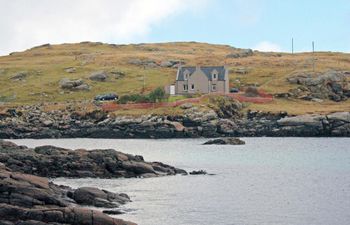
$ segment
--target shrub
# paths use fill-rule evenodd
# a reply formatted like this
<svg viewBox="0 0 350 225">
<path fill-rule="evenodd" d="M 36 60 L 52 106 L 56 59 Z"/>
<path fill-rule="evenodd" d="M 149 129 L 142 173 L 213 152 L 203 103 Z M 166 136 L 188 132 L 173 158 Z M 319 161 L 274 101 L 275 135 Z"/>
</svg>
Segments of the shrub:
<svg viewBox="0 0 350 225">
<path fill-rule="evenodd" d="M 165 90 L 164 92 L 163 88 L 159 87 L 157 88 L 151 92 L 148 96 L 151 102 L 158 102 L 165 98 Z"/>
<path fill-rule="evenodd" d="M 147 95 L 136 94 L 124 95 L 119 98 L 118 103 L 121 104 L 125 104 L 129 102 L 138 103 L 139 103 L 158 102 L 165 98 L 166 95 L 164 90 L 161 88 L 159 87 L 157 88 Z"/>
<path fill-rule="evenodd" d="M 119 104 L 125 104 L 129 102 L 140 103 L 146 103 L 151 101 L 149 100 L 148 96 L 146 96 L 138 94 L 132 94 L 130 95 L 125 95 L 121 96 L 119 100 L 118 101 Z"/>
<path fill-rule="evenodd" d="M 250 97 L 258 97 L 259 95 L 259 93 L 256 87 L 249 86 L 245 91 L 245 96 Z"/>
</svg>

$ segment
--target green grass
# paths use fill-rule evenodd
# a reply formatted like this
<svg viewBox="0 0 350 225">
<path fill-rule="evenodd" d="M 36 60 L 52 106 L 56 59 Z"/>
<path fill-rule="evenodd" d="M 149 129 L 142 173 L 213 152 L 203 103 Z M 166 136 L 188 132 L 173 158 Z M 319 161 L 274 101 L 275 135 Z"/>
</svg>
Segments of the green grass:
<svg viewBox="0 0 350 225">
<path fill-rule="evenodd" d="M 129 59 L 153 60 L 157 62 L 175 59 L 185 61 L 187 65 L 219 65 L 226 64 L 231 71 L 240 68 L 246 68 L 249 73 L 245 74 L 230 73 L 230 87 L 254 85 L 272 94 L 287 91 L 295 86 L 288 84 L 286 78 L 296 71 L 312 71 L 312 55 L 308 53 L 288 54 L 265 53 L 255 52 L 254 56 L 243 58 L 226 58 L 227 55 L 241 50 L 225 45 L 215 45 L 203 43 L 187 42 L 179 42 L 177 43 L 145 44 L 137 45 L 122 45 L 118 46 L 95 43 L 88 43 L 53 45 L 46 47 L 39 47 L 7 56 L 0 57 L 0 100 L 12 105 L 33 104 L 39 102 L 57 102 L 90 100 L 98 94 L 111 92 L 115 92 L 120 95 L 138 93 L 146 94 L 156 88 L 175 83 L 176 68 L 164 68 L 160 67 L 150 68 L 129 64 Z M 330 69 L 345 70 L 350 71 L 350 54 L 325 52 L 318 52 L 314 54 L 316 59 L 316 70 L 322 72 Z M 253 109 L 294 111 L 296 107 L 302 112 L 305 105 L 310 106 L 304 101 L 293 102 L 288 100 L 283 101 L 278 100 L 264 108 L 262 105 L 249 105 Z M 58 83 L 63 78 L 82 79 L 91 86 L 91 91 L 69 92 L 60 89 Z M 95 82 L 88 79 L 89 75 L 93 72 L 102 70 L 108 72 L 115 70 L 125 72 L 125 76 L 119 79 L 111 77 L 105 82 Z M 27 71 L 29 74 L 25 81 L 13 81 L 9 78 L 19 71 Z M 341 109 L 347 110 L 348 103 L 338 103 L 343 107 L 327 102 L 321 106 L 330 110 Z M 67 67 L 76 67 L 76 73 L 68 73 L 63 70 Z M 174 101 L 185 98 L 181 97 L 171 97 L 168 101 Z M 145 90 L 143 88 L 145 76 Z M 309 103 L 315 105 L 318 103 Z"/>
<path fill-rule="evenodd" d="M 181 100 L 187 99 L 187 97 L 185 96 L 168 96 L 170 97 L 166 100 L 169 102 L 175 102 Z"/>
</svg>

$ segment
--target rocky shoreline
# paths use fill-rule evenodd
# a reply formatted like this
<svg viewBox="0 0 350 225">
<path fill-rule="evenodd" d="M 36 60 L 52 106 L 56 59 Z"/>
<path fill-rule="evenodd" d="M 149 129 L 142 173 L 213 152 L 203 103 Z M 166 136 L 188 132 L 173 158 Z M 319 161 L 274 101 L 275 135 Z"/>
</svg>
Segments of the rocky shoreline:
<svg viewBox="0 0 350 225">
<path fill-rule="evenodd" d="M 42 146 L 34 148 L 28 148 L 25 146 L 19 146 L 14 143 L 0 140 L 0 162 L 13 171 L 39 176 L 52 178 L 59 177 L 84 178 L 88 177 L 97 178 L 112 178 L 151 177 L 181 174 L 186 175 L 187 171 L 158 162 L 145 162 L 142 156 L 127 154 L 110 149 L 102 150 L 89 150 L 81 149 L 73 150 L 61 148 L 53 146 Z"/>
<path fill-rule="evenodd" d="M 234 102 L 225 104 L 216 109 L 208 110 L 201 110 L 194 106 L 185 106 L 184 114 L 175 116 L 145 115 L 137 117 L 129 116 L 113 116 L 101 110 L 96 110 L 88 112 L 77 112 L 73 110 L 59 111 L 43 111 L 39 106 L 23 107 L 8 110 L 0 115 L 0 138 L 5 139 L 42 138 L 193 138 L 204 137 L 208 138 L 219 137 L 257 137 L 261 136 L 280 137 L 350 137 L 350 112 L 337 112 L 326 115 L 312 114 L 293 116 L 283 112 L 279 113 L 267 113 L 256 111 L 242 112 L 240 103 Z"/>
<path fill-rule="evenodd" d="M 65 224 L 76 225 L 135 225 L 137 224 L 110 217 L 99 211 L 81 207 L 80 205 L 112 208 L 130 201 L 128 196 L 124 194 L 117 194 L 94 188 L 81 188 L 74 190 L 68 187 L 56 185 L 50 182 L 45 178 L 27 174 L 15 172 L 5 166 L 4 164 L 0 163 L 0 224 L 5 225 L 44 225 L 48 224 L 55 225 Z"/>
<path fill-rule="evenodd" d="M 49 182 L 47 178 L 63 177 L 78 178 L 90 177 L 97 178 L 110 178 L 151 177 L 182 174 L 187 176 L 187 171 L 158 162 L 145 162 L 142 156 L 126 154 L 111 149 L 105 150 L 94 150 L 88 151 L 83 149 L 73 150 L 60 148 L 52 146 L 42 146 L 34 148 L 29 148 L 25 146 L 19 146 L 11 142 L 0 140 L 0 224 L 7 225 L 43 225 L 48 224 L 57 225 L 61 224 L 82 225 L 135 225 L 134 223 L 125 221 L 107 216 L 106 214 L 121 214 L 117 207 L 130 201 L 129 196 L 123 193 L 115 193 L 90 187 L 82 187 L 75 189 Z M 87 206 L 108 209 L 102 212 L 85 208 Z"/>
</svg>

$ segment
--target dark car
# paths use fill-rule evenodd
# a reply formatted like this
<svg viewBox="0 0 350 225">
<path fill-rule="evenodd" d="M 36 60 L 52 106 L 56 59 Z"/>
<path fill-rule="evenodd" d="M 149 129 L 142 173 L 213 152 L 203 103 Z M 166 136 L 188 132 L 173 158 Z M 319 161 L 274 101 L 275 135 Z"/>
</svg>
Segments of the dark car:
<svg viewBox="0 0 350 225">
<path fill-rule="evenodd" d="M 98 95 L 93 99 L 96 101 L 114 101 L 118 99 L 118 95 L 114 93 L 107 93 L 109 94 L 104 94 Z"/>
<path fill-rule="evenodd" d="M 230 91 L 230 93 L 238 93 L 239 91 L 239 89 L 237 88 L 231 88 Z"/>
</svg>

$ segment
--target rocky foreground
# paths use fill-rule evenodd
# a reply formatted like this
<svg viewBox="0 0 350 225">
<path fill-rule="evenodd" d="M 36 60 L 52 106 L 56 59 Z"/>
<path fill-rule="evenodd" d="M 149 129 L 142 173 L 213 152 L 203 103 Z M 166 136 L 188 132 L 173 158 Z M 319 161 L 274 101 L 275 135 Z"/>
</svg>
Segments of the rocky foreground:
<svg viewBox="0 0 350 225">
<path fill-rule="evenodd" d="M 109 214 L 117 214 L 121 212 L 115 209 L 121 205 L 129 202 L 130 198 L 125 194 L 118 194 L 107 191 L 89 187 L 82 187 L 75 190 L 65 186 L 59 186 L 48 181 L 46 177 L 70 177 L 74 178 L 91 177 L 105 178 L 134 177 L 150 177 L 181 174 L 187 174 L 186 171 L 158 162 L 145 162 L 142 156 L 136 156 L 112 150 L 94 150 L 88 151 L 83 149 L 73 150 L 65 149 L 52 146 L 44 146 L 33 148 L 17 145 L 11 142 L 0 140 L 0 225 L 43 225 L 47 224 L 58 225 L 62 224 L 69 225 L 133 225 L 133 223 L 110 217 L 101 212 L 81 207 L 86 206 L 109 208 L 109 210 L 102 211 Z"/>
<path fill-rule="evenodd" d="M 0 138 L 6 139 L 15 138 L 76 138 L 80 137 L 89 138 L 185 138 L 234 136 L 235 137 L 263 136 L 282 137 L 290 136 L 311 137 L 331 136 L 338 137 L 350 137 L 350 112 L 338 112 L 326 115 L 312 114 L 293 116 L 283 112 L 279 113 L 267 113 L 256 111 L 243 112 L 241 104 L 231 99 L 220 99 L 213 108 L 204 110 L 191 104 L 185 104 L 181 106 L 185 112 L 181 115 L 173 116 L 145 115 L 137 117 L 127 116 L 116 116 L 100 110 L 76 112 L 69 107 L 65 110 L 44 111 L 42 106 L 23 106 L 0 113 Z"/>
<path fill-rule="evenodd" d="M 110 217 L 99 211 L 83 208 L 79 204 L 87 206 L 104 207 L 110 208 L 115 207 L 130 201 L 128 196 L 124 194 L 117 194 L 94 188 L 81 188 L 74 190 L 68 187 L 59 186 L 49 182 L 44 178 L 32 175 L 14 172 L 1 163 L 0 164 L 0 225 L 46 225 L 44 224 L 58 225 L 63 224 L 68 225 L 136 225 L 133 223 Z"/>
<path fill-rule="evenodd" d="M 183 170 L 158 162 L 145 162 L 142 156 L 136 156 L 116 151 L 112 149 L 106 150 L 92 150 L 90 151 L 82 149 L 74 150 L 65 149 L 52 146 L 44 146 L 33 148 L 28 148 L 24 146 L 19 146 L 14 143 L 0 140 L 0 163 L 2 163 L 13 171 L 45 177 L 65 177 L 80 178 L 87 177 L 108 178 L 150 177 L 170 175 L 181 174 L 188 174 Z"/>
</svg>

